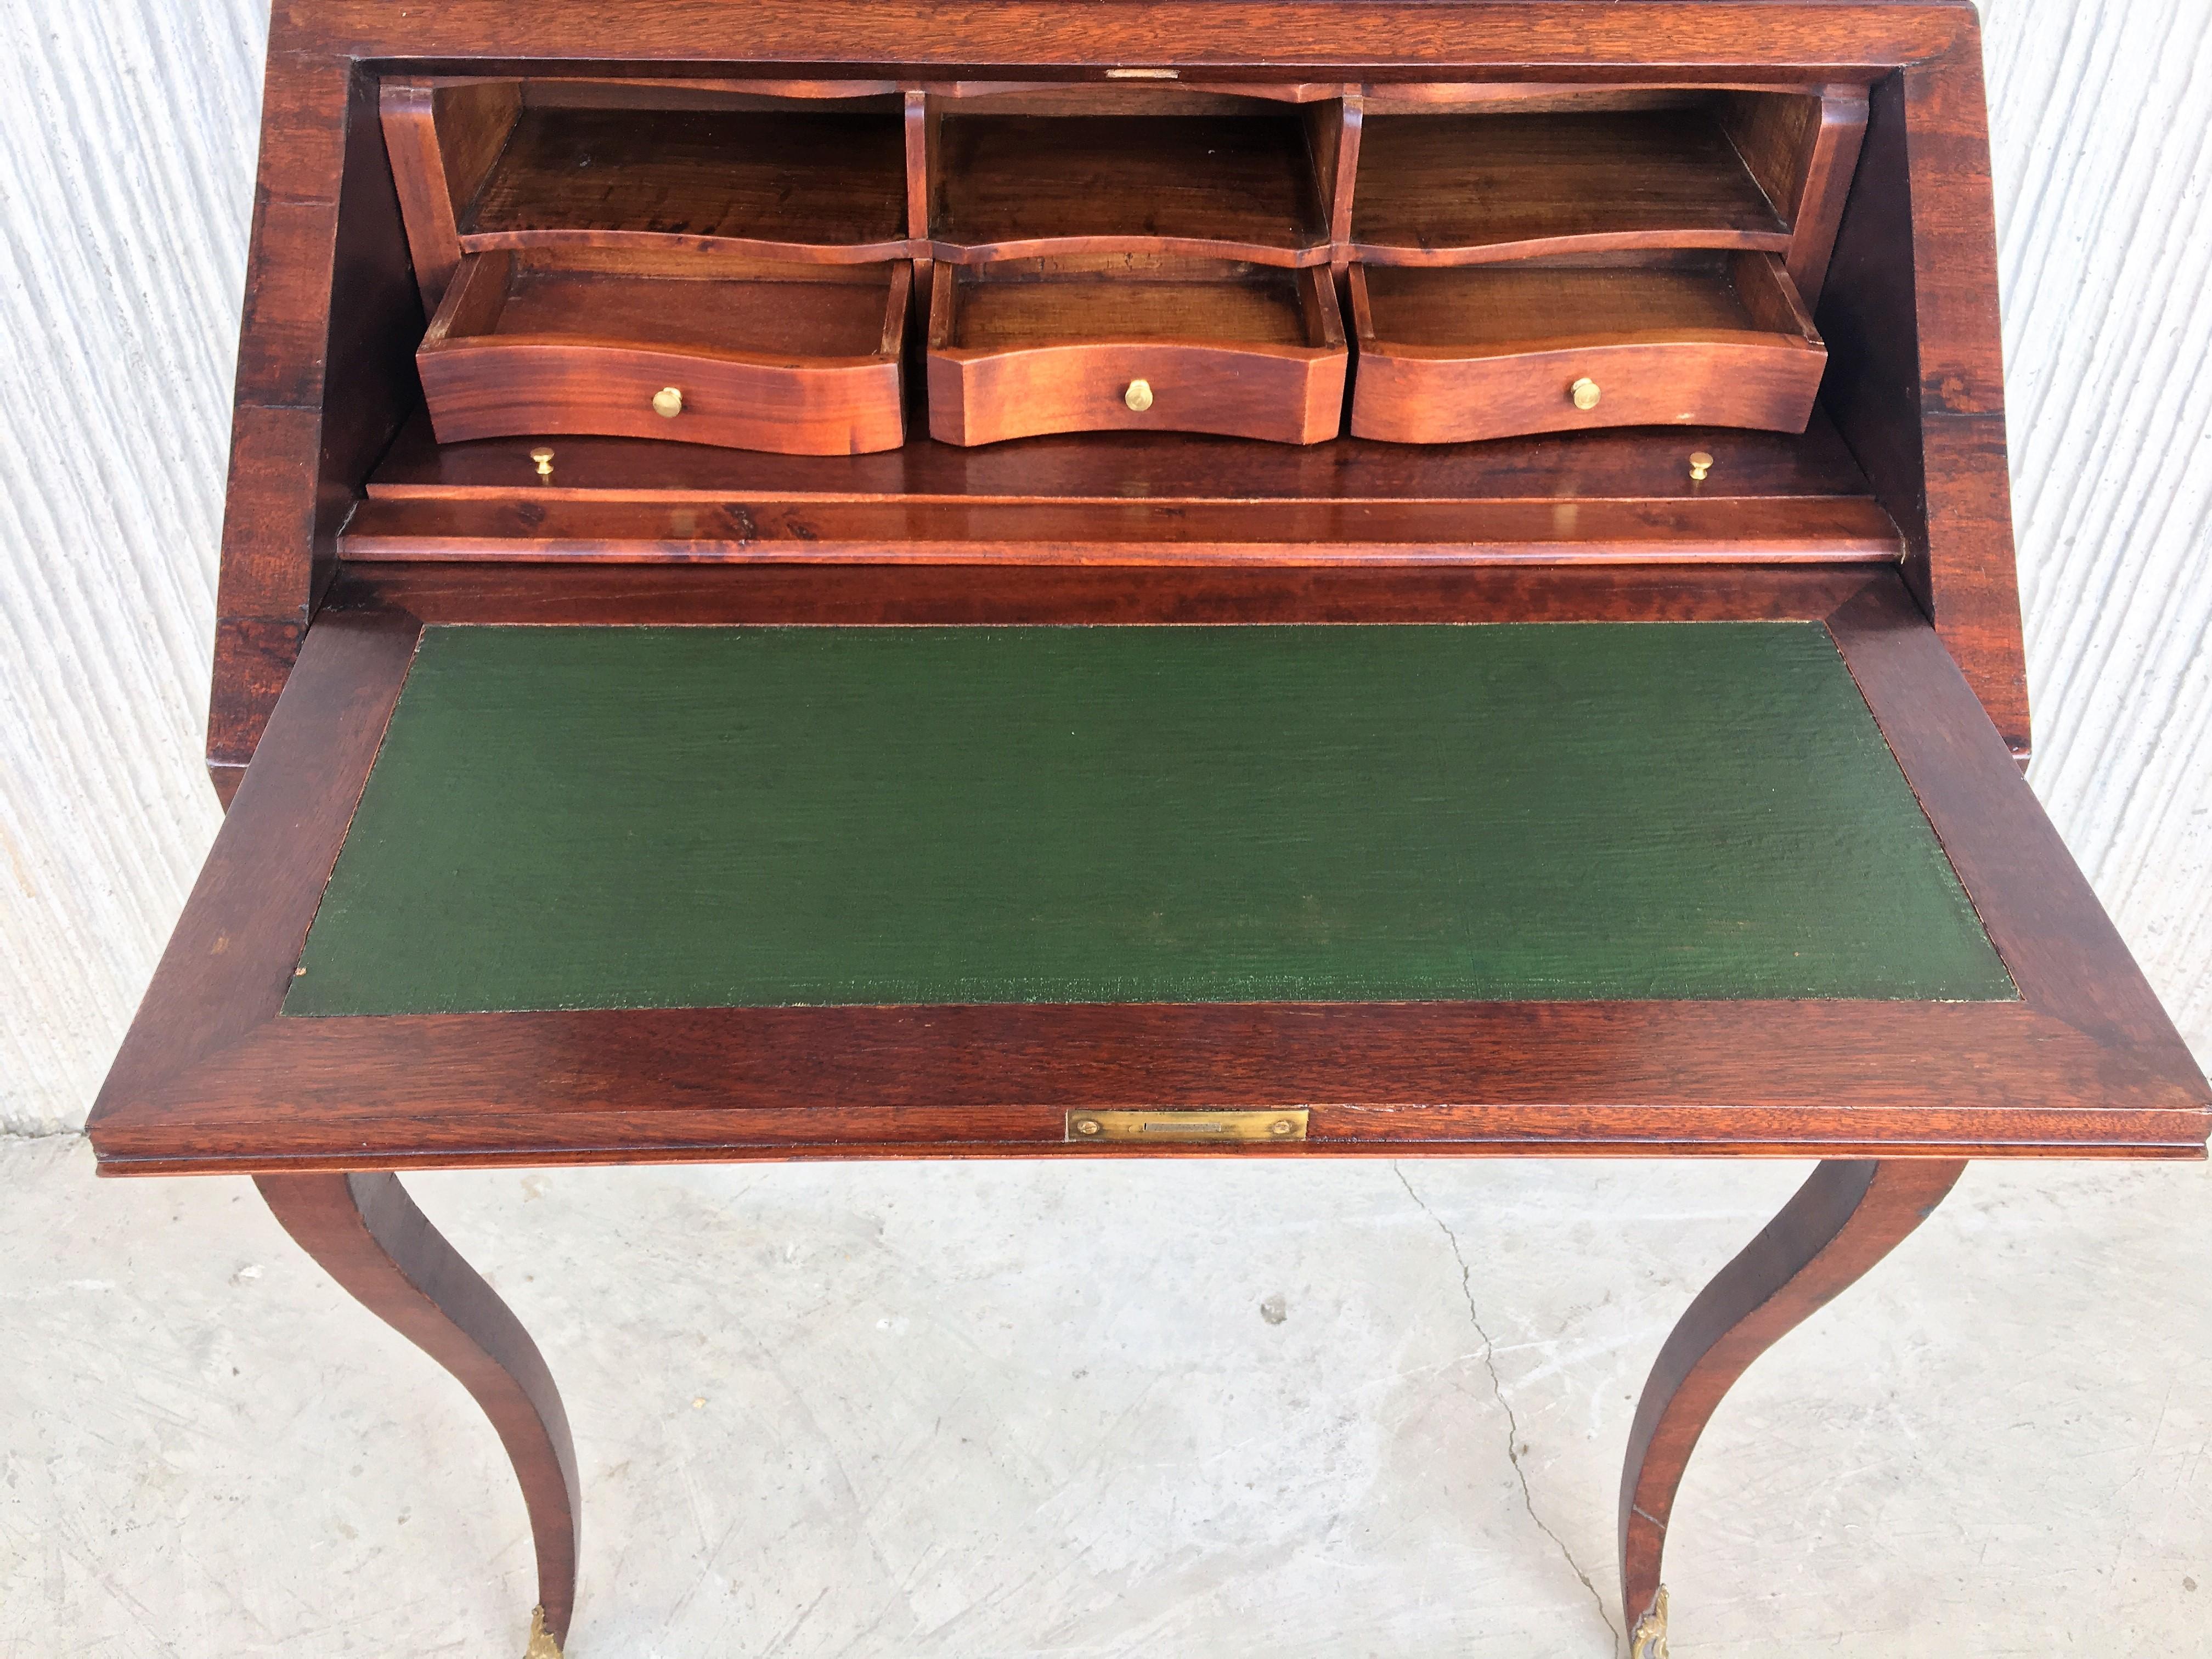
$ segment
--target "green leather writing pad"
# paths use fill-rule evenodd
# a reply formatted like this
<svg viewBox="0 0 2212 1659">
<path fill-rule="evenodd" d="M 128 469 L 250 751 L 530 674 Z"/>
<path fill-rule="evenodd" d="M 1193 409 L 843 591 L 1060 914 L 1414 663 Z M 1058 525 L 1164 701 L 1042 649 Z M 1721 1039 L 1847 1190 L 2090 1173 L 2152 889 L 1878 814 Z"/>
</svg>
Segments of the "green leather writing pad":
<svg viewBox="0 0 2212 1659">
<path fill-rule="evenodd" d="M 1808 998 L 2001 1000 L 2014 989 L 1824 629 L 1812 623 L 1025 628 L 428 628 L 311 933 L 284 1011 L 295 1015 L 842 1003 Z"/>
</svg>

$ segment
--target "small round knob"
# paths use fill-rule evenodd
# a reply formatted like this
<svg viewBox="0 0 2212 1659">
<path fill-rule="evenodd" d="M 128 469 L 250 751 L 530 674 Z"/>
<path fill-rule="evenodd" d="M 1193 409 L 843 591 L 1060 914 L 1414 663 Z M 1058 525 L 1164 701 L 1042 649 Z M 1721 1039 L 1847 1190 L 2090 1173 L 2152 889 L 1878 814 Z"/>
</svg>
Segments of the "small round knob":
<svg viewBox="0 0 2212 1659">
<path fill-rule="evenodd" d="M 1693 482 L 1700 482 L 1705 479 L 1714 463 L 1714 457 L 1709 453 L 1700 451 L 1693 453 L 1688 457 L 1691 477 Z"/>
<path fill-rule="evenodd" d="M 552 475 L 554 452 L 551 448 L 541 447 L 529 451 L 530 458 L 536 465 L 538 477 L 549 477 Z"/>
<path fill-rule="evenodd" d="M 665 418 L 674 419 L 683 411 L 684 398 L 680 389 L 674 386 L 665 386 L 655 393 L 652 399 L 652 406 L 656 413 Z"/>
<path fill-rule="evenodd" d="M 1576 380 L 1570 389 L 1571 399 L 1576 408 L 1585 412 L 1594 410 L 1599 405 L 1601 395 L 1601 388 L 1593 380 L 1584 377 Z"/>
<path fill-rule="evenodd" d="M 1131 381 L 1124 394 L 1124 402 L 1130 410 L 1140 413 L 1149 410 L 1152 405 L 1154 400 L 1152 390 L 1146 380 L 1139 378 Z"/>
</svg>

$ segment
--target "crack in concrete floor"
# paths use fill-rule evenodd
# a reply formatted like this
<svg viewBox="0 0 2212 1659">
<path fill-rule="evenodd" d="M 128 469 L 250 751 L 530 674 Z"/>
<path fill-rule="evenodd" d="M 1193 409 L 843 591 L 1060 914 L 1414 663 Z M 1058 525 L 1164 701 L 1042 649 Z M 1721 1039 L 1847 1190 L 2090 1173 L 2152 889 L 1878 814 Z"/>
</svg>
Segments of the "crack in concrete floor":
<svg viewBox="0 0 2212 1659">
<path fill-rule="evenodd" d="M 1612 1620 L 1602 1595 L 1561 1536 L 1543 1518 L 1534 1504 L 1532 1488 L 1522 1457 L 1522 1449 L 1517 1416 L 1504 1390 L 1495 1358 L 1495 1342 L 1486 1328 L 1473 1292 L 1470 1266 L 1455 1231 L 1416 1191 L 1397 1161 L 1389 1165 L 1409 1197 L 1443 1234 L 1461 1273 L 1461 1286 L 1472 1326 L 1482 1343 L 1481 1358 L 1494 1395 L 1505 1415 L 1508 1427 L 1507 1456 L 1516 1478 L 1525 1509 L 1533 1524 L 1547 1538 L 1590 1596 L 1609 1633 L 1616 1659 L 1622 1645 L 1620 1629 Z"/>
</svg>

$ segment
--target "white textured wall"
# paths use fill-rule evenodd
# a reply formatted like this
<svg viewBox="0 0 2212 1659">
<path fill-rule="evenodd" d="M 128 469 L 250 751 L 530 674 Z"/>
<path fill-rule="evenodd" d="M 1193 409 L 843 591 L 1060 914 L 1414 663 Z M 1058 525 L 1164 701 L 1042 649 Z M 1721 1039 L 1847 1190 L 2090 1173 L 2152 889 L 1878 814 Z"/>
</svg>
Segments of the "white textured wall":
<svg viewBox="0 0 2212 1659">
<path fill-rule="evenodd" d="M 251 190 L 264 15 L 257 0 L 0 0 L 0 1129 L 39 1133 L 79 1125 L 218 817 L 199 763 L 230 382 Z M 2033 779 L 2200 1055 L 2212 1058 L 2212 571 L 2203 544 L 2212 500 L 2212 378 L 2203 372 L 2212 323 L 2212 8 L 2200 0 L 1988 0 L 1989 53 L 2023 584 L 2039 750 Z"/>
</svg>

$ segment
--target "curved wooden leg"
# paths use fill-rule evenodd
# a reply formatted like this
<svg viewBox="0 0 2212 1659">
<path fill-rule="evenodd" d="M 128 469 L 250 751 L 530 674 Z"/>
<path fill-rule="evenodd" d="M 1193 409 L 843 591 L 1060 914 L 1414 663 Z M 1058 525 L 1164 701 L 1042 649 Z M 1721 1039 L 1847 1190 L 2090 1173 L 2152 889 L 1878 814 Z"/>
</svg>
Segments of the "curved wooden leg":
<svg viewBox="0 0 2212 1659">
<path fill-rule="evenodd" d="M 453 1373 L 481 1405 L 501 1437 L 522 1487 L 536 1547 L 540 1592 L 526 1659 L 558 1659 L 573 1611 L 579 1540 L 578 1479 L 570 1430 L 550 1373 L 534 1343 L 509 1309 L 422 1215 L 390 1172 L 262 1176 L 255 1182 L 283 1229 L 349 1292 Z"/>
<path fill-rule="evenodd" d="M 1873 1267 L 1924 1219 L 1956 1183 L 1966 1165 L 1960 1161 L 1888 1159 L 1825 1161 L 1771 1224 L 1698 1296 L 1669 1336 L 1648 1380 L 1632 1429 L 1621 1488 L 1620 1538 L 1625 1614 L 1632 1632 L 1632 1659 L 1662 1659 L 1665 1650 L 1665 1607 L 1660 1571 L 1666 1531 L 1677 1489 L 1696 1442 L 1728 1389 L 1762 1352 Z"/>
</svg>

